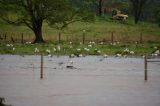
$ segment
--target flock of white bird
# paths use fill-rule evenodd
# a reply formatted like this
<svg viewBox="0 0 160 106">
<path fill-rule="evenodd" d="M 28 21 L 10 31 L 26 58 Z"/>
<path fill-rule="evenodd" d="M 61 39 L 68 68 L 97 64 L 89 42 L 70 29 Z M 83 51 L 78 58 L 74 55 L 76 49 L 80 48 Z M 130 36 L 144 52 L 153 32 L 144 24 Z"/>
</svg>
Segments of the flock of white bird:
<svg viewBox="0 0 160 106">
<path fill-rule="evenodd" d="M 89 53 L 96 43 L 91 41 L 90 41 L 87 46 L 87 47 L 82 48 L 78 48 L 76 49 L 77 53 L 75 56 L 75 54 L 71 54 L 68 56 L 72 58 L 77 56 L 78 57 L 84 57 L 85 55 L 86 54 L 82 54 L 81 51 L 85 51 Z M 118 53 L 114 56 L 117 57 L 127 57 L 127 55 L 135 55 L 135 52 L 133 50 L 129 50 L 129 48 L 125 48 L 121 53 Z M 59 44 L 57 47 L 53 48 L 53 50 L 46 49 L 45 52 L 49 55 L 47 56 L 52 57 L 52 52 L 54 52 L 61 51 L 61 47 Z M 154 48 L 154 52 L 152 52 L 151 56 L 155 57 L 160 56 L 160 52 L 159 48 L 155 46 Z M 16 48 L 15 48 L 13 44 L 6 44 L 7 47 L 11 47 L 14 52 Z M 101 50 L 99 50 L 95 48 L 94 51 L 95 51 L 99 54 L 102 54 Z M 35 48 L 34 51 L 35 53 L 39 53 L 41 51 L 37 48 Z M 73 49 L 73 45 L 72 44 L 74 43 L 70 42 L 69 41 L 70 46 L 69 44 L 69 48 Z M 107 54 L 103 54 L 104 59 L 105 58 L 109 56 Z M 112 44 L 111 42 L 111 45 L 116 45 L 120 43 L 117 42 L 115 43 Z M 101 42 L 98 44 L 102 45 L 105 43 Z M 31 42 L 26 42 L 26 44 L 31 44 Z M 81 45 L 82 45 L 82 42 L 78 43 Z"/>
<path fill-rule="evenodd" d="M 82 49 L 83 48 L 78 48 L 76 49 L 77 53 L 78 54 L 71 54 L 69 55 L 70 61 L 69 59 L 67 66 L 66 64 L 66 68 L 74 69 L 72 68 L 74 68 L 73 63 L 74 63 L 72 59 L 70 58 L 79 57 L 85 57 L 85 54 L 80 53 L 83 51 L 85 51 L 89 53 L 92 47 L 93 48 L 95 44 L 95 42 L 89 42 L 87 47 L 85 47 Z M 121 53 L 118 53 L 114 56 L 117 57 L 127 57 L 129 55 L 135 55 L 135 52 L 133 50 L 129 50 L 129 48 L 125 48 Z M 53 56 L 52 53 L 53 52 L 61 51 L 62 50 L 60 45 L 57 45 L 59 46 L 53 48 L 53 50 L 47 49 L 45 51 L 48 56 L 51 57 Z M 160 56 L 160 52 L 159 48 L 155 46 L 154 48 L 154 52 L 151 52 L 153 53 L 149 56 L 155 57 Z M 13 51 L 15 51 L 15 46 L 12 44 L 6 44 L 6 47 L 11 48 L 12 48 Z M 100 61 L 101 61 L 109 56 L 107 54 L 103 54 L 101 58 L 100 57 Z M 35 48 L 34 51 L 35 53 L 39 53 L 41 51 L 37 48 Z M 103 53 L 99 50 L 95 48 L 94 51 L 95 51 L 99 54 L 101 54 Z M 73 45 L 72 44 L 74 43 L 70 42 L 68 43 L 70 44 L 69 47 L 71 49 L 73 49 Z M 110 45 L 114 45 L 114 46 L 118 44 L 119 43 L 114 43 Z M 98 44 L 102 45 L 105 43 L 101 42 Z M 26 42 L 26 44 L 31 44 L 31 42 Z M 82 45 L 82 42 L 80 42 L 80 45 Z M 141 56 L 144 58 L 145 56 L 146 55 Z"/>
</svg>

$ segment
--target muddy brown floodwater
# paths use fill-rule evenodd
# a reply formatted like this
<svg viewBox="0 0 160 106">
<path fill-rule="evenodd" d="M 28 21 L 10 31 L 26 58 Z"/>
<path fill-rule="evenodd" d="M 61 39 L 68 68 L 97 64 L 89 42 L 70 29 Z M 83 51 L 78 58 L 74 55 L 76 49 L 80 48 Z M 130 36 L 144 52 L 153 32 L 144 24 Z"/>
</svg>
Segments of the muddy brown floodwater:
<svg viewBox="0 0 160 106">
<path fill-rule="evenodd" d="M 113 57 L 103 58 L 100 56 L 90 56 L 78 58 L 68 58 L 68 56 L 62 56 L 58 57 L 56 56 L 50 57 L 44 56 L 44 79 L 40 79 L 40 56 L 24 56 L 24 57 L 16 55 L 0 55 L 0 97 L 4 97 L 7 104 L 11 104 L 13 106 L 160 106 L 160 63 L 148 63 L 148 82 L 144 81 L 144 62 L 143 58 L 117 58 Z M 74 69 L 66 68 L 66 66 L 71 63 L 69 61 L 73 61 Z"/>
</svg>

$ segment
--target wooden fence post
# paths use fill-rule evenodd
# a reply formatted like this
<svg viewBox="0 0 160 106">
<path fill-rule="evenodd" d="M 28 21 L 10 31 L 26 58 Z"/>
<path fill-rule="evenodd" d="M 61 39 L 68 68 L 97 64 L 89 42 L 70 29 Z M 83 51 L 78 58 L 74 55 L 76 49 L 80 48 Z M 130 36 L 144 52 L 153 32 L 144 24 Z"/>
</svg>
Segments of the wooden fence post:
<svg viewBox="0 0 160 106">
<path fill-rule="evenodd" d="M 111 36 L 111 42 L 113 45 L 114 40 L 114 36 L 112 31 Z"/>
<path fill-rule="evenodd" d="M 148 75 L 147 70 L 147 57 L 145 55 L 144 60 L 144 80 L 147 81 L 148 80 L 148 76 L 147 73 Z"/>
<path fill-rule="evenodd" d="M 24 43 L 23 33 L 22 32 L 21 39 L 21 43 Z"/>
<path fill-rule="evenodd" d="M 7 34 L 5 32 L 4 37 L 5 41 L 7 38 Z"/>
<path fill-rule="evenodd" d="M 3 39 L 0 34 L 0 40 L 4 40 Z"/>
<path fill-rule="evenodd" d="M 14 39 L 11 35 L 11 40 L 14 44 Z"/>
<path fill-rule="evenodd" d="M 143 41 L 142 31 L 140 34 L 140 43 L 144 42 Z"/>
<path fill-rule="evenodd" d="M 85 43 L 85 39 L 86 33 L 85 35 L 85 30 L 83 30 L 83 44 Z"/>
<path fill-rule="evenodd" d="M 66 35 L 66 40 L 68 43 L 68 35 Z"/>
<path fill-rule="evenodd" d="M 58 37 L 58 41 L 60 44 L 61 40 L 61 33 L 59 31 Z"/>
<path fill-rule="evenodd" d="M 43 79 L 43 53 L 41 53 L 41 69 L 40 74 L 40 78 Z"/>
</svg>

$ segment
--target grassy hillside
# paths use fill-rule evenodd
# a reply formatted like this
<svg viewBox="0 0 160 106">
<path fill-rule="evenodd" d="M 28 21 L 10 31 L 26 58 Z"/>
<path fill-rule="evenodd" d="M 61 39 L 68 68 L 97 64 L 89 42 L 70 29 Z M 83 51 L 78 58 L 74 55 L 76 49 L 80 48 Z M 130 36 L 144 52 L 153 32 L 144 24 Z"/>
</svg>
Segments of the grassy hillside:
<svg viewBox="0 0 160 106">
<path fill-rule="evenodd" d="M 140 23 L 137 25 L 134 24 L 132 19 L 128 19 L 127 21 L 114 21 L 104 17 L 105 18 L 100 17 L 102 18 L 97 18 L 95 22 L 91 23 L 75 22 L 77 23 L 72 24 L 67 28 L 63 31 L 62 36 L 62 40 L 72 40 L 72 41 L 76 40 L 81 40 L 82 38 L 83 30 L 86 30 L 86 40 L 91 41 L 95 40 L 100 41 L 109 41 L 111 37 L 111 33 L 113 32 L 115 41 L 139 41 L 140 36 L 141 32 L 143 36 L 143 40 L 150 41 L 160 41 L 160 29 L 157 25 L 149 23 Z M 0 21 L 0 35 L 7 33 L 8 36 L 12 36 L 11 35 L 16 39 L 20 39 L 21 34 L 24 33 L 25 37 L 25 39 L 31 41 L 34 39 L 34 35 L 32 31 L 26 27 L 24 26 L 17 26 L 9 25 L 4 22 Z M 57 40 L 58 30 L 55 29 L 50 27 L 45 23 L 43 25 L 43 35 L 45 40 Z"/>
<path fill-rule="evenodd" d="M 132 19 L 128 19 L 127 21 L 114 21 L 104 17 L 105 18 L 97 18 L 95 22 L 91 23 L 89 23 L 77 22 L 71 25 L 62 33 L 61 38 L 61 43 L 56 42 L 58 37 L 58 31 L 55 29 L 50 27 L 45 23 L 44 22 L 43 29 L 43 35 L 45 40 L 48 40 L 48 43 L 42 44 L 32 44 L 27 41 L 33 41 L 34 37 L 34 35 L 32 31 L 24 26 L 16 26 L 8 25 L 5 23 L 1 21 L 0 24 L 0 34 L 3 39 L 5 34 L 7 34 L 7 39 L 5 40 L 1 40 L 0 45 L 0 54 L 37 54 L 41 51 L 45 52 L 46 54 L 53 55 L 55 54 L 60 55 L 69 55 L 73 54 L 78 56 L 85 55 L 102 55 L 106 54 L 111 55 L 119 55 L 117 54 L 124 56 L 129 55 L 133 56 L 134 55 L 141 55 L 160 56 L 160 52 L 159 54 L 160 48 L 160 29 L 157 25 L 149 23 L 140 23 L 137 25 L 134 24 Z M 86 35 L 85 44 L 82 44 L 82 40 L 83 30 L 86 30 Z M 24 34 L 24 38 L 26 43 L 22 44 L 20 43 L 21 39 L 21 34 L 23 33 Z M 114 42 L 115 43 L 111 44 L 111 34 L 113 31 L 113 38 Z M 11 42 L 11 36 L 12 36 L 15 42 Z M 144 42 L 138 43 L 141 39 Z"/>
</svg>

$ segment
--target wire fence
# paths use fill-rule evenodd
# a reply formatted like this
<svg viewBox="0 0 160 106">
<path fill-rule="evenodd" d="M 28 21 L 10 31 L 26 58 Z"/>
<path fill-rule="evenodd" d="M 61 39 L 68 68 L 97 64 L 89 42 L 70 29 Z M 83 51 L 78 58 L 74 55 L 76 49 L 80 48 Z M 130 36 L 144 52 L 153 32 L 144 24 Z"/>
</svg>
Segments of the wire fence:
<svg viewBox="0 0 160 106">
<path fill-rule="evenodd" d="M 47 41 L 55 41 L 60 42 L 64 41 L 71 42 L 69 41 L 73 42 L 77 42 L 77 41 L 85 43 L 86 42 L 92 41 L 97 42 L 107 42 L 111 43 L 116 42 L 129 43 L 138 42 L 136 43 L 153 42 L 160 42 L 160 37 L 155 35 L 145 35 L 142 33 L 138 34 L 140 35 L 128 34 L 120 34 L 112 32 L 110 33 L 105 34 L 107 35 L 89 35 L 86 33 L 81 34 L 83 35 L 64 34 L 59 33 L 56 35 L 43 35 L 44 40 Z M 20 42 L 22 43 L 30 41 L 32 42 L 34 39 L 34 35 L 28 35 L 24 33 L 18 34 L 20 35 L 13 34 L 15 33 L 10 34 L 4 33 L 0 33 L 0 40 L 2 40 L 14 42 Z"/>
</svg>

